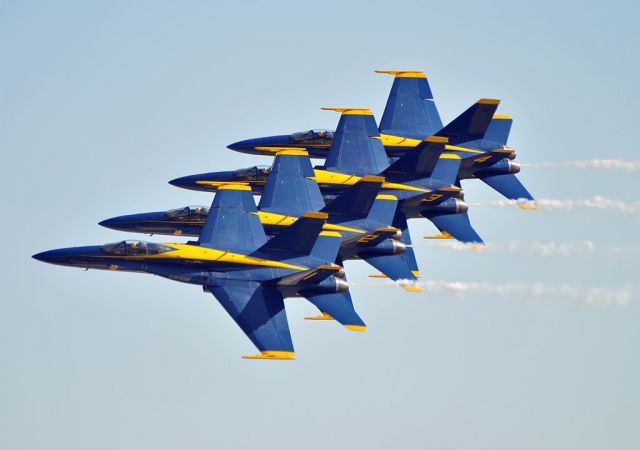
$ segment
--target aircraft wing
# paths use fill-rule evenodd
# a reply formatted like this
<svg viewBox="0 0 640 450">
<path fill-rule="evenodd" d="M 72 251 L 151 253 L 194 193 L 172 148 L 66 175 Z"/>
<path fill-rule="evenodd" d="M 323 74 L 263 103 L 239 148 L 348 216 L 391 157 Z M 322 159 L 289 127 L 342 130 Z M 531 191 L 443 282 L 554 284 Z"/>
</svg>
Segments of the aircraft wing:
<svg viewBox="0 0 640 450">
<path fill-rule="evenodd" d="M 531 201 L 535 200 L 514 174 L 503 174 L 505 175 L 500 175 L 485 177 L 481 178 L 485 183 L 507 198 L 514 200 L 525 199 Z"/>
<path fill-rule="evenodd" d="M 322 312 L 330 316 L 351 331 L 366 331 L 366 325 L 354 309 L 350 294 L 347 290 L 346 292 L 323 294 L 305 294 L 304 296 Z"/>
<path fill-rule="evenodd" d="M 244 358 L 259 359 L 295 359 L 295 354 L 287 320 L 282 294 L 274 287 L 255 282 L 236 280 L 219 280 L 215 285 L 207 286 L 219 302 L 261 353 L 254 356 L 244 356 Z"/>
</svg>

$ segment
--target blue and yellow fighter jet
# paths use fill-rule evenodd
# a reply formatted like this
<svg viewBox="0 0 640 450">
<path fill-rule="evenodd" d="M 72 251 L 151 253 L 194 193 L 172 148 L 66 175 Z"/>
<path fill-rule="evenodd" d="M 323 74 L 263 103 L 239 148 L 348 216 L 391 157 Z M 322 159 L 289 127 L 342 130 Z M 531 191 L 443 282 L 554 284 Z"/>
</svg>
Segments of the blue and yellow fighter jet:
<svg viewBox="0 0 640 450">
<path fill-rule="evenodd" d="M 342 267 L 334 264 L 340 245 L 340 233 L 322 230 L 327 214 L 315 212 L 305 213 L 295 224 L 268 241 L 257 215 L 257 210 L 249 186 L 222 185 L 215 197 L 198 241 L 186 244 L 125 241 L 106 245 L 69 248 L 48 251 L 34 255 L 35 259 L 54 264 L 85 268 L 149 273 L 173 280 L 202 286 L 205 292 L 211 292 L 261 353 L 247 358 L 270 359 L 293 359 L 295 355 L 283 301 L 285 297 L 304 296 L 324 314 L 328 315 L 350 330 L 363 331 L 367 327 L 354 309 Z"/>
<path fill-rule="evenodd" d="M 379 138 L 390 158 L 399 157 L 413 150 L 428 136 L 448 137 L 449 141 L 445 150 L 462 158 L 457 185 L 461 179 L 478 178 L 509 199 L 529 201 L 519 204 L 523 209 L 535 209 L 534 199 L 515 175 L 520 171 L 520 165 L 514 161 L 516 153 L 507 143 L 513 120 L 511 116 L 494 114 L 500 101 L 491 99 L 482 99 L 444 128 L 426 76 L 422 71 L 375 71 L 396 76 L 394 80 L 379 127 Z M 315 158 L 326 158 L 335 136 L 335 131 L 317 129 L 303 132 L 244 140 L 229 145 L 229 149 L 252 154 L 262 154 L 278 147 L 304 147 Z M 473 108 L 478 104 L 493 105 L 493 108 Z"/>
<path fill-rule="evenodd" d="M 343 260 L 360 259 L 369 263 L 386 277 L 398 282 L 406 290 L 418 293 L 422 289 L 414 283 L 419 275 L 411 259 L 404 255 L 408 247 L 400 240 L 402 232 L 398 229 L 390 226 L 396 213 L 398 198 L 392 195 L 378 193 L 384 182 L 383 177 L 365 176 L 325 205 L 319 186 L 314 180 L 314 171 L 307 152 L 299 149 L 288 149 L 277 153 L 256 213 L 268 234 L 276 235 L 293 224 L 307 211 L 319 211 L 329 215 L 324 230 L 339 232 L 343 236 L 336 264 L 342 265 Z M 209 210 L 204 207 L 185 207 L 178 209 L 120 216 L 103 221 L 99 224 L 117 230 L 148 233 L 199 236 Z"/>
<path fill-rule="evenodd" d="M 442 233 L 439 237 L 452 237 L 463 242 L 481 244 L 482 240 L 472 227 L 467 214 L 468 206 L 462 199 L 462 189 L 455 185 L 462 161 L 460 155 L 444 152 L 448 139 L 436 136 L 428 137 L 412 151 L 390 163 L 378 135 L 376 122 L 370 110 L 358 108 L 324 108 L 341 112 L 340 120 L 324 166 L 315 168 L 313 177 L 318 183 L 326 199 L 331 198 L 366 175 L 385 176 L 384 193 L 399 198 L 399 207 L 391 225 L 402 230 L 402 240 L 407 246 L 408 257 L 414 259 L 407 222 L 407 218 L 427 217 Z M 229 172 L 216 172 L 192 175 L 172 180 L 170 184 L 189 189 L 209 191 L 215 190 L 218 185 L 231 182 L 249 183 L 255 193 L 262 193 L 268 174 L 268 169 L 255 167 Z M 265 150 L 277 152 L 283 149 L 279 147 Z M 478 104 L 475 109 L 486 108 L 485 104 Z M 468 115 L 478 114 L 473 108 Z M 412 263 L 415 271 L 418 263 Z"/>
</svg>

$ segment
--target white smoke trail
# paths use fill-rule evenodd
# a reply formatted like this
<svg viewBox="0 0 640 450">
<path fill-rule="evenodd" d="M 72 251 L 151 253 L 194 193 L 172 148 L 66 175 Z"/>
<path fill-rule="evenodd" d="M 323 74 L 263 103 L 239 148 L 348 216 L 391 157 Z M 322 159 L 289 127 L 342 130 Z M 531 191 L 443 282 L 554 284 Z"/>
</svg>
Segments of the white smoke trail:
<svg viewBox="0 0 640 450">
<path fill-rule="evenodd" d="M 592 160 L 579 160 L 552 162 L 530 163 L 521 164 L 522 167 L 543 168 L 564 168 L 587 169 L 595 169 L 618 170 L 629 172 L 636 172 L 640 171 L 640 161 L 631 161 L 620 159 L 594 159 Z"/>
<path fill-rule="evenodd" d="M 505 199 L 487 202 L 469 203 L 473 206 L 509 207 L 516 206 L 530 207 L 534 205 L 541 209 L 549 211 L 559 210 L 570 211 L 576 209 L 594 209 L 611 212 L 630 215 L 640 215 L 640 202 L 626 202 L 615 199 L 610 199 L 599 195 L 590 198 L 577 200 L 569 199 L 562 200 L 556 199 L 538 199 L 534 202 L 510 200 Z"/>
<path fill-rule="evenodd" d="M 580 242 L 570 243 L 526 241 L 520 241 L 514 240 L 502 242 L 490 242 L 485 245 L 471 244 L 467 244 L 452 240 L 444 240 L 442 241 L 424 241 L 424 243 L 416 243 L 412 247 L 425 247 L 449 249 L 456 251 L 466 251 L 500 253 L 528 253 L 539 257 L 564 256 L 573 256 L 591 254 L 598 252 L 618 256 L 631 254 L 640 255 L 640 247 L 631 245 L 623 247 L 608 245 L 604 246 L 596 245 L 593 241 L 587 240 Z"/>
<path fill-rule="evenodd" d="M 485 294 L 506 297 L 551 298 L 559 298 L 575 300 L 579 300 L 587 305 L 606 306 L 623 306 L 629 303 L 633 294 L 630 285 L 622 288 L 610 288 L 588 287 L 567 284 L 555 285 L 540 282 L 532 283 L 517 282 L 507 283 L 473 282 L 447 281 L 425 281 L 422 286 L 429 292 L 440 292 L 444 291 L 454 293 L 461 297 L 472 295 Z"/>
<path fill-rule="evenodd" d="M 581 285 L 564 284 L 556 285 L 540 282 L 529 283 L 525 282 L 494 283 L 490 282 L 474 282 L 430 280 L 424 282 L 412 283 L 424 289 L 426 293 L 449 292 L 461 297 L 484 295 L 490 295 L 499 297 L 541 299 L 559 299 L 579 301 L 584 305 L 606 307 L 621 307 L 627 305 L 631 300 L 633 293 L 631 286 L 627 285 L 621 288 L 586 287 Z M 349 284 L 355 286 L 365 285 L 374 286 L 396 286 L 394 282 L 389 280 L 382 282 Z"/>
</svg>

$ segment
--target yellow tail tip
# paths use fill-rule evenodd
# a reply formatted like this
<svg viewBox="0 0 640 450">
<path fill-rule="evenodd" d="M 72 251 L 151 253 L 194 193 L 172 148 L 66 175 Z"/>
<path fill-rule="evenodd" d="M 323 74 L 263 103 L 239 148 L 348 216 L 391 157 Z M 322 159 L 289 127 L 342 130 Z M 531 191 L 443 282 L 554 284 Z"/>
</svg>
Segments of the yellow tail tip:
<svg viewBox="0 0 640 450">
<path fill-rule="evenodd" d="M 388 278 L 387 275 L 381 274 L 372 274 L 367 277 L 374 278 L 380 278 L 385 279 L 383 278 Z"/>
<path fill-rule="evenodd" d="M 295 360 L 295 352 L 281 351 L 263 351 L 259 354 L 255 355 L 250 355 L 242 356 L 243 359 L 265 359 L 286 360 Z"/>
<path fill-rule="evenodd" d="M 322 110 L 339 112 L 344 115 L 368 115 L 372 116 L 373 112 L 368 108 L 355 108 L 333 107 L 321 107 Z"/>
<path fill-rule="evenodd" d="M 366 331 L 367 327 L 366 326 L 354 325 L 344 325 L 345 328 L 351 331 L 362 332 Z"/>
<path fill-rule="evenodd" d="M 485 104 L 494 105 L 498 105 L 500 104 L 500 100 L 498 99 L 494 99 L 482 98 L 477 101 L 478 104 Z"/>
<path fill-rule="evenodd" d="M 375 73 L 384 74 L 389 74 L 399 78 L 427 78 L 426 74 L 422 71 L 412 70 L 375 70 Z"/>
</svg>

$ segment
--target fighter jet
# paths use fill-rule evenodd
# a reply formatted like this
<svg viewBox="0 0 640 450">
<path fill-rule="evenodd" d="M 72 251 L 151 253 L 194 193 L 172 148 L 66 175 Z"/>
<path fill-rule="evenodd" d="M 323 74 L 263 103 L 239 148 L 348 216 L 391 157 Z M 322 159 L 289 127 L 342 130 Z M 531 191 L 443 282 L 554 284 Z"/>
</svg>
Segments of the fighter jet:
<svg viewBox="0 0 640 450">
<path fill-rule="evenodd" d="M 313 179 L 315 174 L 307 152 L 299 149 L 288 149 L 277 153 L 256 213 L 268 234 L 276 235 L 293 224 L 307 211 L 319 211 L 329 215 L 324 230 L 340 232 L 342 239 L 337 264 L 341 265 L 344 260 L 360 259 L 369 263 L 386 277 L 398 282 L 407 291 L 418 292 L 422 289 L 415 284 L 419 273 L 412 259 L 404 255 L 408 247 L 400 240 L 402 231 L 390 226 L 394 219 L 398 202 L 397 196 L 379 193 L 385 178 L 372 176 L 365 176 L 325 205 L 319 186 Z M 119 230 L 157 234 L 191 235 L 198 236 L 209 211 L 203 207 L 185 207 L 173 210 L 136 214 L 116 217 L 102 221 L 100 225 Z"/>
<path fill-rule="evenodd" d="M 35 259 L 54 264 L 91 269 L 101 269 L 149 273 L 173 280 L 202 286 L 204 291 L 211 292 L 261 353 L 247 358 L 264 359 L 294 359 L 295 353 L 288 325 L 283 299 L 288 297 L 304 296 L 323 313 L 330 316 L 351 331 L 364 331 L 367 327 L 354 309 L 342 267 L 334 264 L 339 250 L 341 237 L 339 233 L 321 230 L 328 214 L 316 212 L 305 213 L 296 223 L 268 241 L 260 222 L 250 188 L 243 186 L 221 186 L 215 197 L 198 241 L 185 244 L 126 241 L 106 245 L 69 248 L 48 251 L 34 255 Z"/>
<path fill-rule="evenodd" d="M 461 188 L 455 185 L 462 161 L 460 155 L 444 152 L 448 137 L 428 137 L 414 150 L 390 163 L 378 135 L 376 122 L 371 110 L 360 108 L 324 108 L 341 112 L 340 120 L 324 166 L 315 167 L 313 178 L 319 185 L 325 199 L 329 199 L 367 175 L 384 176 L 386 181 L 382 186 L 384 194 L 396 196 L 400 203 L 397 213 L 391 225 L 402 230 L 402 239 L 408 249 L 407 253 L 413 256 L 407 222 L 407 218 L 425 217 L 432 221 L 442 233 L 439 237 L 453 237 L 463 242 L 482 244 L 482 240 L 472 227 L 467 216 L 468 205 L 463 201 Z M 234 171 L 205 173 L 182 177 L 169 182 L 174 185 L 188 189 L 214 191 L 219 185 L 231 182 L 250 185 L 254 193 L 260 194 L 265 188 L 268 170 L 256 167 Z M 276 148 L 271 151 L 281 151 L 283 148 Z"/>
<path fill-rule="evenodd" d="M 448 137 L 447 151 L 459 155 L 462 160 L 457 180 L 473 178 L 478 178 L 509 199 L 518 200 L 523 199 L 529 201 L 520 203 L 520 208 L 535 209 L 534 199 L 515 175 L 520 171 L 520 165 L 514 161 L 517 152 L 506 144 L 513 120 L 509 115 L 495 115 L 499 100 L 482 99 L 449 124 L 443 127 L 426 75 L 420 71 L 376 71 L 376 72 L 394 75 L 394 80 L 380 124 L 378 136 L 390 158 L 399 157 L 414 149 L 428 136 Z M 229 149 L 252 154 L 263 154 L 281 147 L 304 147 L 313 158 L 327 158 L 336 133 L 331 130 L 315 129 L 302 132 L 244 140 L 229 145 Z M 485 108 L 474 108 L 477 104 L 489 106 Z"/>
</svg>

